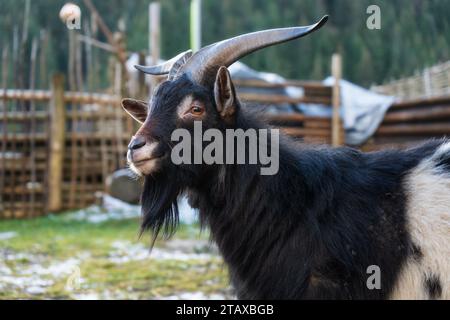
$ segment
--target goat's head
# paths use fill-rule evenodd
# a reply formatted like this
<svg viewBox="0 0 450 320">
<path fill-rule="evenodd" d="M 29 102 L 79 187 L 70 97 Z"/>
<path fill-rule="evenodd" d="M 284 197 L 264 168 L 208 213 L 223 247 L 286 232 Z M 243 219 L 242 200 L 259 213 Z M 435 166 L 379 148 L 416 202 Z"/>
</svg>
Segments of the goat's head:
<svg viewBox="0 0 450 320">
<path fill-rule="evenodd" d="M 138 69 L 146 73 L 156 75 L 168 74 L 168 80 L 159 85 L 148 103 L 131 99 L 123 99 L 123 108 L 142 125 L 130 142 L 127 157 L 131 167 L 138 173 L 146 176 L 142 198 L 142 210 L 143 214 L 142 229 L 153 229 L 154 240 L 161 229 L 165 225 L 165 233 L 169 234 L 175 229 L 178 215 L 176 201 L 178 194 L 186 188 L 193 187 L 197 177 L 201 177 L 204 170 L 209 170 L 212 166 L 199 166 L 187 164 L 175 165 L 171 156 L 173 145 L 171 139 L 175 129 L 185 129 L 192 133 L 196 122 L 200 121 L 204 130 L 211 128 L 222 130 L 235 127 L 235 122 L 239 113 L 239 104 L 227 67 L 244 56 L 261 48 L 301 37 L 319 29 L 327 20 L 326 16 L 312 26 L 276 29 L 246 34 L 205 47 L 194 54 L 190 50 L 181 54 L 161 65 L 149 67 L 137 66 Z M 195 133 L 191 135 L 195 154 Z"/>
<path fill-rule="evenodd" d="M 318 29 L 326 23 L 327 15 L 317 23 L 311 26 L 276 29 L 262 31 L 243 35 L 216 43 L 203 48 L 194 54 L 190 50 L 182 53 L 163 64 L 149 67 L 135 66 L 140 70 L 148 74 L 157 75 L 168 74 L 168 80 L 159 85 L 149 103 L 125 98 L 122 103 L 125 110 L 142 125 L 130 142 L 127 158 L 132 168 L 137 172 L 144 175 L 149 175 L 163 168 L 170 159 L 171 142 L 170 144 L 171 133 L 178 128 L 192 130 L 194 121 L 202 121 L 203 128 L 213 128 L 222 129 L 233 125 L 234 117 L 239 107 L 234 88 L 227 67 L 241 58 L 261 48 L 295 39 L 306 35 Z"/>
</svg>

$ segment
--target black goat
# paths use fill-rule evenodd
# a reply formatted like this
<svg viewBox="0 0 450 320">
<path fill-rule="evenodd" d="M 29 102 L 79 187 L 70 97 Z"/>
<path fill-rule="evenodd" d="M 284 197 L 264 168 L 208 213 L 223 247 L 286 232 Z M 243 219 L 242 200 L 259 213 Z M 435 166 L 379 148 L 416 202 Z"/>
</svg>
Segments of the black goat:
<svg viewBox="0 0 450 320">
<path fill-rule="evenodd" d="M 206 47 L 195 54 L 185 52 L 161 66 L 138 68 L 150 74 L 169 74 L 169 80 L 159 86 L 149 103 L 125 98 L 122 107 L 143 125 L 129 144 L 128 160 L 135 171 L 146 176 L 142 198 L 143 230 L 152 229 L 155 237 L 161 230 L 168 234 L 174 231 L 178 220 L 177 197 L 185 191 L 192 206 L 199 209 L 201 221 L 210 228 L 212 236 L 229 267 L 232 282 L 239 298 L 262 299 L 366 299 L 407 298 L 450 298 L 450 267 L 448 242 L 450 238 L 450 143 L 445 140 L 435 140 L 406 151 L 386 151 L 366 154 L 350 148 L 337 148 L 295 146 L 283 136 L 279 145 L 279 169 L 277 175 L 260 175 L 260 164 L 174 164 L 170 156 L 174 144 L 170 136 L 175 129 L 184 128 L 190 132 L 194 131 L 194 121 L 201 121 L 203 129 L 216 128 L 222 133 L 229 129 L 258 129 L 266 127 L 241 107 L 226 67 L 241 57 L 262 47 L 300 37 L 317 29 L 325 23 L 325 19 L 314 26 L 271 30 L 241 36 Z M 379 286 L 368 285 L 371 267 L 380 272 Z"/>
</svg>

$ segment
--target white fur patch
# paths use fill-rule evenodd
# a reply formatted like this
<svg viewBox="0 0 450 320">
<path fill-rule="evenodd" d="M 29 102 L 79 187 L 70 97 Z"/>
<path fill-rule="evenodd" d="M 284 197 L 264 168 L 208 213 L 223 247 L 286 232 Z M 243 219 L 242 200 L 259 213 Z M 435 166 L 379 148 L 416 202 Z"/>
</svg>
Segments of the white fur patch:
<svg viewBox="0 0 450 320">
<path fill-rule="evenodd" d="M 417 261 L 410 257 L 400 273 L 399 278 L 390 298 L 395 299 L 426 299 L 430 298 L 425 282 L 426 276 L 435 276 L 439 278 L 442 289 L 439 299 L 450 299 L 450 173 L 436 167 L 436 159 L 442 154 L 450 153 L 450 143 L 445 143 L 436 151 L 434 155 L 422 161 L 405 179 L 407 198 L 407 228 L 413 242 L 420 250 L 423 257 Z"/>
<path fill-rule="evenodd" d="M 179 105 L 178 104 L 177 111 L 178 117 L 182 117 L 184 113 L 188 111 L 191 107 L 192 102 L 194 101 L 193 97 L 189 95 L 184 98 Z"/>
</svg>

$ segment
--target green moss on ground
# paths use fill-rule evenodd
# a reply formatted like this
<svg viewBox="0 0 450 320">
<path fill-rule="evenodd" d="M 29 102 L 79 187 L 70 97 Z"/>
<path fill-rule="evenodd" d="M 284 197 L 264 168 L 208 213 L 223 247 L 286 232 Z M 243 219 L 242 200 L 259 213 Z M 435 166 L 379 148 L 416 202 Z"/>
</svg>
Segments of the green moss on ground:
<svg viewBox="0 0 450 320">
<path fill-rule="evenodd" d="M 14 232 L 18 234 L 10 239 L 0 240 L 0 299 L 77 299 L 81 298 L 122 299 L 151 299 L 179 295 L 180 293 L 201 292 L 206 296 L 218 294 L 229 297 L 227 272 L 221 259 L 216 254 L 200 255 L 197 260 L 194 250 L 188 257 L 178 258 L 175 251 L 169 258 L 160 259 L 145 254 L 150 245 L 150 238 L 148 234 L 139 239 L 139 223 L 138 219 L 113 220 L 97 223 L 72 220 L 68 214 L 27 220 L 0 221 L 0 234 L 6 232 Z M 200 233 L 199 227 L 182 225 L 175 236 L 176 239 L 186 239 L 205 242 L 208 237 L 207 232 Z M 161 250 L 176 250 L 176 248 L 166 249 L 166 241 L 158 240 L 154 248 Z M 125 257 L 118 262 L 112 259 L 114 256 Z M 71 277 L 75 279 L 81 279 L 80 283 L 68 281 Z M 81 278 L 77 278 L 78 270 Z M 118 250 L 117 243 L 121 245 Z"/>
</svg>

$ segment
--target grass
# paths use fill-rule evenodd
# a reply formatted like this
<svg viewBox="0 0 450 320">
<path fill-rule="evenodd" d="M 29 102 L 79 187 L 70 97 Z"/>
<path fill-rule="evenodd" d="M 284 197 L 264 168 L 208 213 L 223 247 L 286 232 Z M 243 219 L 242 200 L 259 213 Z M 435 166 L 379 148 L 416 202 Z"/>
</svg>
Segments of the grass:
<svg viewBox="0 0 450 320">
<path fill-rule="evenodd" d="M 28 220 L 20 220 L 0 221 L 0 233 L 11 232 L 17 233 L 12 238 L 0 240 L 0 299 L 149 299 L 170 297 L 179 297 L 191 293 L 201 293 L 206 297 L 229 297 L 227 272 L 220 258 L 207 249 L 203 255 L 190 248 L 179 249 L 170 245 L 173 241 L 157 241 L 153 256 L 147 254 L 150 242 L 150 235 L 145 235 L 142 239 L 138 239 L 139 223 L 138 219 L 110 220 L 100 223 L 93 223 L 71 219 L 70 213 Z M 200 233 L 198 226 L 182 225 L 175 236 L 175 241 L 183 242 L 205 244 L 208 237 L 206 232 Z"/>
</svg>

